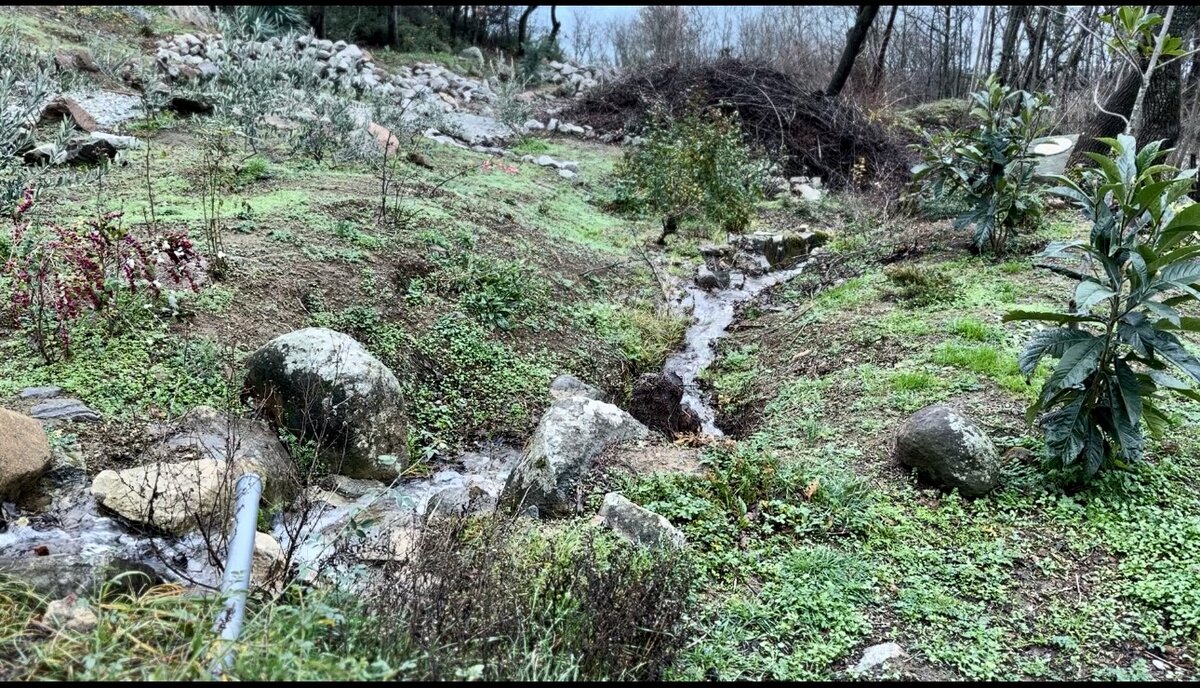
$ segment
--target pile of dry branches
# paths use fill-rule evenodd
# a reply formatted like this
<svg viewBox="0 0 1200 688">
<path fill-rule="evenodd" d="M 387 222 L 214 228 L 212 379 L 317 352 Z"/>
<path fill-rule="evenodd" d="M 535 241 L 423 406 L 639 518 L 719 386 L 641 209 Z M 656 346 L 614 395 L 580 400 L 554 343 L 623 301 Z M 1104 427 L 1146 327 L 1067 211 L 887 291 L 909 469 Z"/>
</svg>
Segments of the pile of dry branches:
<svg viewBox="0 0 1200 688">
<path fill-rule="evenodd" d="M 590 125 L 602 133 L 636 133 L 655 106 L 675 115 L 690 107 L 736 109 L 749 139 L 779 160 L 786 175 L 820 176 L 832 188 L 863 187 L 878 182 L 885 186 L 896 186 L 906 181 L 911 162 L 906 149 L 881 125 L 870 120 L 854 103 L 800 87 L 796 79 L 759 63 L 728 59 L 692 66 L 660 66 L 627 72 L 620 78 L 592 90 L 565 116 L 571 121 Z"/>
</svg>

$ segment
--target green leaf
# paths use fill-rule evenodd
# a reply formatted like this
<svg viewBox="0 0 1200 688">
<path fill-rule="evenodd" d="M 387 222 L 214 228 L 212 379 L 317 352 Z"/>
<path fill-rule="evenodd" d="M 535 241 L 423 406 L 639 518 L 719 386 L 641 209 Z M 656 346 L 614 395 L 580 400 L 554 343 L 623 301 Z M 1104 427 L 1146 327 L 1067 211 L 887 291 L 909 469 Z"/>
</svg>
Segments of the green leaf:
<svg viewBox="0 0 1200 688">
<path fill-rule="evenodd" d="M 1055 358 L 1060 358 L 1068 348 L 1077 343 L 1084 340 L 1095 338 L 1095 335 L 1083 330 L 1063 328 L 1045 329 L 1035 332 L 1018 358 L 1018 366 L 1022 374 L 1028 378 L 1032 375 L 1041 359 L 1048 355 Z"/>
<path fill-rule="evenodd" d="M 1116 296 L 1116 292 L 1104 285 L 1091 279 L 1089 279 L 1080 283 L 1076 289 L 1075 298 L 1077 310 L 1083 311 L 1100 302 Z"/>
<path fill-rule="evenodd" d="M 1081 393 L 1075 393 L 1071 402 L 1044 416 L 1042 423 L 1046 431 L 1046 442 L 1048 450 L 1064 465 L 1069 465 L 1077 459 L 1087 440 L 1089 425 L 1088 421 L 1089 415 L 1084 407 L 1085 395 Z"/>
<path fill-rule="evenodd" d="M 1077 386 L 1090 376 L 1097 368 L 1104 341 L 1100 336 L 1080 341 L 1070 346 L 1062 355 L 1057 366 L 1044 385 L 1041 394 L 1041 399 L 1047 399 L 1061 390 Z"/>
<path fill-rule="evenodd" d="M 1157 354 L 1176 366 L 1196 380 L 1200 382 L 1200 361 L 1190 354 L 1176 337 L 1168 332 L 1159 330 L 1156 335 L 1154 348 Z"/>
</svg>

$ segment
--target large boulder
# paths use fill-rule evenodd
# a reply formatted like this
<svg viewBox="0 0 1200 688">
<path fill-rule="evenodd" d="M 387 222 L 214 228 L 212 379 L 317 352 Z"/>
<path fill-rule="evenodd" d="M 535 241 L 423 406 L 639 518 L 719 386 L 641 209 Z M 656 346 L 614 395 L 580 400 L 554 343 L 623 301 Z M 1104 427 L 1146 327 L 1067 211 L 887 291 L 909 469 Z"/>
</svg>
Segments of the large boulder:
<svg viewBox="0 0 1200 688">
<path fill-rule="evenodd" d="M 520 461 L 510 475 L 500 496 L 500 504 L 514 511 L 536 506 L 540 515 L 565 516 L 572 514 L 576 509 L 577 491 L 595 459 L 608 445 L 649 436 L 648 429 L 627 413 L 614 405 L 584 397 L 576 396 L 558 400 L 547 410 L 530 440 Z"/>
<path fill-rule="evenodd" d="M 152 446 L 142 457 L 143 465 L 125 469 L 101 471 L 93 481 L 91 490 L 104 506 L 129 520 L 175 534 L 185 533 L 200 525 L 207 526 L 223 522 L 232 508 L 236 483 L 243 473 L 257 473 L 264 482 L 264 498 L 270 505 L 288 502 L 299 489 L 298 473 L 282 443 L 263 421 L 242 418 L 208 407 L 197 407 L 172 424 L 151 427 Z"/>
<path fill-rule="evenodd" d="M 954 409 L 943 406 L 931 406 L 920 410 L 909 418 L 898 431 L 895 446 L 896 457 L 904 465 L 917 468 L 919 472 L 943 489 L 957 489 L 963 496 L 979 496 L 987 493 L 998 484 L 1000 472 L 1000 458 L 992 441 L 975 423 Z"/>
<path fill-rule="evenodd" d="M 324 328 L 306 328 L 277 337 L 249 357 L 244 394 L 257 400 L 267 415 L 297 436 L 319 443 L 321 457 L 334 472 L 351 477 L 391 481 L 407 466 L 407 429 L 402 391 L 398 380 L 388 368 L 350 336 Z"/>
<path fill-rule="evenodd" d="M 678 433 L 699 433 L 701 429 L 701 421 L 695 412 L 681 404 L 685 391 L 681 378 L 673 373 L 645 373 L 635 381 L 630 403 L 630 414 L 635 418 L 652 429 L 671 435 Z"/>
<path fill-rule="evenodd" d="M 49 468 L 51 460 L 51 450 L 45 433 L 40 423 L 29 417 L 0 408 L 0 497 L 15 497 L 18 492 L 36 480 Z"/>
</svg>

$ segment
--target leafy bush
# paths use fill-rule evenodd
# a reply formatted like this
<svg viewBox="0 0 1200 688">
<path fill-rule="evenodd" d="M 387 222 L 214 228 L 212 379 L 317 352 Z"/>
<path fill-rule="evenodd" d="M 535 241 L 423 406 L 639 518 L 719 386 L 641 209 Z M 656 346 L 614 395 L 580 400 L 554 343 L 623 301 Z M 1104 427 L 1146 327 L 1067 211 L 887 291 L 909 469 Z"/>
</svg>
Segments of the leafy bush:
<svg viewBox="0 0 1200 688">
<path fill-rule="evenodd" d="M 668 356 L 677 348 L 683 337 L 688 324 L 688 319 L 632 304 L 620 306 L 614 304 L 601 302 L 588 305 L 576 315 L 580 326 L 593 329 L 605 342 L 619 350 L 632 366 L 634 375 L 660 368 Z"/>
<path fill-rule="evenodd" d="M 995 256 L 1003 254 L 1017 231 L 1033 225 L 1040 219 L 1042 211 L 1041 194 L 1034 181 L 1035 162 L 1029 145 L 1045 131 L 1044 116 L 1050 109 L 1048 96 L 1009 89 L 992 76 L 984 84 L 984 89 L 972 95 L 974 106 L 970 113 L 979 123 L 978 128 L 968 131 L 950 131 L 932 136 L 926 144 L 916 146 L 924 161 L 912 170 L 917 192 L 940 199 L 950 195 L 962 195 L 969 203 L 969 209 L 953 221 L 956 229 L 974 225 L 974 243 L 981 251 L 986 245 Z"/>
<path fill-rule="evenodd" d="M 1046 248 L 1046 256 L 1084 255 L 1086 273 L 1058 267 L 1054 270 L 1079 280 L 1068 313 L 1013 311 L 1004 320 L 1031 320 L 1054 323 L 1060 326 L 1037 331 L 1018 360 L 1022 372 L 1029 377 L 1045 355 L 1059 360 L 1029 411 L 1031 418 L 1041 412 L 1049 455 L 1064 467 L 1081 464 L 1087 478 L 1108 464 L 1123 465 L 1141 458 L 1144 448 L 1143 423 L 1154 433 L 1166 422 L 1158 392 L 1161 387 L 1191 399 L 1200 399 L 1192 384 L 1200 381 L 1200 364 L 1172 331 L 1200 331 L 1200 319 L 1182 316 L 1176 307 L 1200 299 L 1200 243 L 1200 205 L 1192 205 L 1176 213 L 1172 205 L 1190 190 L 1195 171 L 1182 172 L 1159 161 L 1167 154 L 1156 141 L 1138 150 L 1134 138 L 1122 135 L 1115 139 L 1101 139 L 1112 149 L 1111 158 L 1088 152 L 1098 165 L 1081 186 L 1061 176 L 1055 193 L 1075 202 L 1093 224 L 1089 240 L 1056 243 Z M 1182 380 L 1171 374 L 1172 369 L 1182 373 Z"/>
<path fill-rule="evenodd" d="M 86 222 L 83 229 L 58 225 L 37 227 L 22 218 L 34 204 L 31 191 L 17 209 L 12 228 L 10 255 L 0 272 L 8 289 L 7 317 L 30 337 L 36 349 L 47 363 L 70 352 L 70 326 L 89 311 L 110 317 L 117 313 L 122 295 L 144 290 L 154 298 L 160 297 L 168 283 L 198 291 L 195 279 L 200 272 L 201 260 L 185 231 L 170 231 L 156 238 L 149 248 L 122 226 L 119 213 L 112 213 L 100 219 Z"/>
<path fill-rule="evenodd" d="M 681 118 L 672 120 L 659 112 L 651 116 L 642 144 L 628 151 L 616 170 L 619 202 L 627 207 L 644 209 L 661 217 L 663 232 L 660 243 L 670 234 L 675 232 L 680 221 L 700 218 L 718 223 L 727 232 L 741 232 L 749 226 L 756 202 L 762 198 L 764 185 L 769 171 L 769 164 L 746 145 L 737 114 L 729 115 L 717 110 L 704 113 L 693 110 Z"/>
</svg>

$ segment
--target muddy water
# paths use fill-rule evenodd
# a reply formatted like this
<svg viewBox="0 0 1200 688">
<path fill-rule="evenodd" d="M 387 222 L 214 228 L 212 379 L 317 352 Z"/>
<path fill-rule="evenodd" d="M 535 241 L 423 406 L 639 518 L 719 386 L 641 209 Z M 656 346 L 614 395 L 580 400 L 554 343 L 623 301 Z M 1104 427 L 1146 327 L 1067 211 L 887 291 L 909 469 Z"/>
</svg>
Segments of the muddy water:
<svg viewBox="0 0 1200 688">
<path fill-rule="evenodd" d="M 715 342 L 725 335 L 733 321 L 736 306 L 753 298 L 764 290 L 787 281 L 801 274 L 809 264 L 811 258 L 789 269 L 754 277 L 746 277 L 736 272 L 732 274 L 729 288 L 709 292 L 690 282 L 682 286 L 680 295 L 672 305 L 676 312 L 692 316 L 693 323 L 686 332 L 684 349 L 668 358 L 663 371 L 676 374 L 682 379 L 685 391 L 682 403 L 699 415 L 704 433 L 719 436 L 724 434 L 715 424 L 715 410 L 706 403 L 698 384 L 699 375 L 715 360 Z"/>
</svg>

